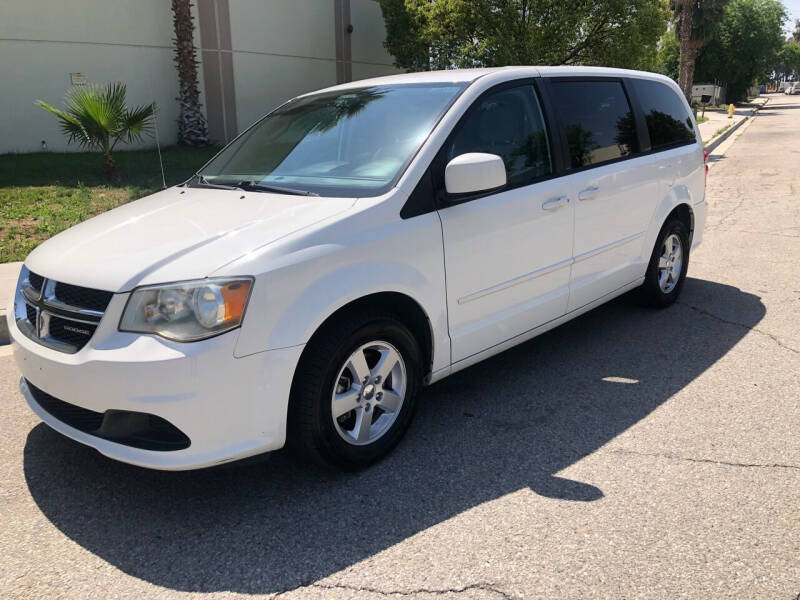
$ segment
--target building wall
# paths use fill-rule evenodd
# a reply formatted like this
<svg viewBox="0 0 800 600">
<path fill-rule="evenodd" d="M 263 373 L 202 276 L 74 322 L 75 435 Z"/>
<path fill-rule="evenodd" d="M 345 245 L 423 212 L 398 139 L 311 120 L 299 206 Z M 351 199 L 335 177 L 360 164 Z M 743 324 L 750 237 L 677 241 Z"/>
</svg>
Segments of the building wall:
<svg viewBox="0 0 800 600">
<path fill-rule="evenodd" d="M 69 0 L 3 0 L 0 4 L 0 153 L 38 151 L 44 139 L 50 150 L 60 151 L 69 149 L 54 117 L 34 104 L 37 98 L 59 107 L 70 85 L 70 72 L 84 73 L 91 82 L 101 84 L 121 80 L 127 84 L 129 103 L 140 104 L 155 101 L 159 107 L 159 130 L 164 139 L 174 141 L 177 131 L 175 120 L 177 116 L 177 84 L 172 58 L 172 25 L 170 3 L 163 0 Z"/>
<path fill-rule="evenodd" d="M 218 60 L 212 56 L 215 50 L 220 53 L 221 75 L 214 74 L 218 67 L 216 61 L 207 72 L 206 79 L 208 91 L 210 128 L 212 136 L 219 141 L 228 141 L 263 115 L 294 96 L 345 81 L 399 72 L 392 64 L 393 60 L 383 47 L 385 31 L 380 7 L 375 0 L 198 0 L 200 12 L 200 30 L 209 34 L 200 36 L 203 56 L 207 63 Z M 219 95 L 228 99 L 224 107 L 215 105 L 212 97 L 218 81 L 223 89 Z M 222 48 L 214 48 L 217 37 L 222 40 Z M 230 39 L 230 46 L 224 47 L 224 39 Z M 348 25 L 352 25 L 352 33 L 347 33 Z M 205 26 L 212 19 L 215 26 Z M 235 106 L 235 116 L 232 112 L 231 105 Z"/>
<path fill-rule="evenodd" d="M 75 145 L 68 147 L 54 117 L 33 104 L 37 98 L 58 106 L 71 85 L 70 73 L 81 72 L 93 83 L 102 84 L 119 80 L 127 83 L 129 103 L 139 104 L 155 101 L 159 106 L 158 125 L 162 144 L 175 143 L 177 132 L 177 76 L 172 58 L 172 14 L 169 0 L 0 0 L 0 153 L 39 151 L 42 139 L 52 151 L 79 150 Z M 262 115 L 293 96 L 342 81 L 398 72 L 382 45 L 384 33 L 382 15 L 376 0 L 194 0 L 195 20 L 202 96 L 213 137 L 220 142 L 229 140 Z M 352 33 L 345 32 L 348 24 L 354 25 Z"/>
</svg>

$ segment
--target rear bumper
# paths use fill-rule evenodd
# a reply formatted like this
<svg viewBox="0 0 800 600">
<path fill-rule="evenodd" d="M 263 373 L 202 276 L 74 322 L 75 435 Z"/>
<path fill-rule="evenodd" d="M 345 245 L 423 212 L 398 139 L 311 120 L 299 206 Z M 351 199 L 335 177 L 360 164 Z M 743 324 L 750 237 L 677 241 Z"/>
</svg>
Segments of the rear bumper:
<svg viewBox="0 0 800 600">
<path fill-rule="evenodd" d="M 9 328 L 16 360 L 23 375 L 19 389 L 32 410 L 53 429 L 114 459 L 148 468 L 174 470 L 208 467 L 280 448 L 285 444 L 286 418 L 291 381 L 303 346 L 264 352 L 234 359 L 238 330 L 205 341 L 186 344 L 171 343 L 156 337 L 116 332 L 116 327 L 103 323 L 87 346 L 75 354 L 66 354 L 37 344 L 19 331 L 13 319 L 9 318 Z M 97 413 L 124 411 L 153 415 L 168 422 L 190 439 L 188 447 L 169 450 L 152 450 L 106 439 L 79 429 L 56 417 L 38 402 L 25 380 L 40 390 L 60 401 Z"/>
<path fill-rule="evenodd" d="M 696 248 L 702 243 L 705 225 L 706 223 L 708 208 L 708 203 L 704 200 L 692 207 L 694 215 L 694 229 L 692 237 L 692 249 Z"/>
</svg>

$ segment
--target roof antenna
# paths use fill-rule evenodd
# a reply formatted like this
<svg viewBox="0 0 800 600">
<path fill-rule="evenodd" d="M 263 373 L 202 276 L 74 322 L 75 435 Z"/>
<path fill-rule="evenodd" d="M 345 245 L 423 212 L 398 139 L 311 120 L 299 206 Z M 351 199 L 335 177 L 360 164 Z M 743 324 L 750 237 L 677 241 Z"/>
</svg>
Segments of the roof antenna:
<svg viewBox="0 0 800 600">
<path fill-rule="evenodd" d="M 153 113 L 154 120 L 154 124 L 155 136 L 160 168 L 162 180 L 162 189 L 167 189 L 165 174 L 162 156 L 161 151 L 158 131 L 157 114 L 158 111 L 157 106 Z"/>
</svg>

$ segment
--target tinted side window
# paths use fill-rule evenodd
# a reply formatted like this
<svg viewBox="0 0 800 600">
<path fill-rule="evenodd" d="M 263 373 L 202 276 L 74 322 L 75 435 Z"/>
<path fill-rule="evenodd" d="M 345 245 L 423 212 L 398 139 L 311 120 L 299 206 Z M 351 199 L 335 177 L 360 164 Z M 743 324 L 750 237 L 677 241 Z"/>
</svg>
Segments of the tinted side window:
<svg viewBox="0 0 800 600">
<path fill-rule="evenodd" d="M 541 111 L 533 87 L 526 85 L 517 87 L 502 89 L 481 98 L 450 140 L 446 149 L 446 162 L 464 153 L 481 152 L 499 155 L 505 163 L 509 187 L 519 186 L 551 173 L 552 169 L 547 135 Z"/>
<path fill-rule="evenodd" d="M 653 150 L 670 146 L 695 142 L 695 134 L 692 119 L 680 97 L 666 85 L 655 81 L 636 79 L 634 83 L 636 94 L 645 116 Z"/>
<path fill-rule="evenodd" d="M 559 114 L 561 124 L 565 128 L 570 157 L 571 168 L 578 168 L 617 159 L 631 154 L 637 151 L 637 133 L 631 108 L 621 83 L 616 81 L 555 81 L 552 85 L 553 103 Z"/>
</svg>

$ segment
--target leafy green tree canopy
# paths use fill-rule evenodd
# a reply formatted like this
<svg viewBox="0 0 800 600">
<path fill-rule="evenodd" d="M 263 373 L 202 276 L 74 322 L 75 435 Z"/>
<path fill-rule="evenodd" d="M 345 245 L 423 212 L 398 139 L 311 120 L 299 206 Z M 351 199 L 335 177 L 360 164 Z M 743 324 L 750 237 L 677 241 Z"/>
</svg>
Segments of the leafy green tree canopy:
<svg viewBox="0 0 800 600">
<path fill-rule="evenodd" d="M 779 79 L 786 77 L 790 77 L 796 79 L 800 79 L 800 42 L 792 40 L 785 43 L 779 52 L 777 58 L 777 62 L 774 68 L 775 74 Z"/>
<path fill-rule="evenodd" d="M 731 0 L 727 6 L 717 36 L 702 49 L 698 58 L 696 81 L 708 81 L 719 80 L 728 84 L 727 98 L 730 102 L 741 100 L 746 94 L 747 88 L 768 78 L 777 60 L 777 56 L 784 43 L 783 24 L 787 18 L 785 6 L 778 0 Z"/>
<path fill-rule="evenodd" d="M 397 67 L 412 71 L 490 66 L 537 64 L 580 64 L 653 69 L 656 65 L 657 42 L 665 30 L 668 19 L 668 0 L 379 0 L 387 29 L 386 47 L 395 58 Z"/>
<path fill-rule="evenodd" d="M 657 71 L 671 78 L 677 82 L 679 78 L 680 50 L 680 44 L 673 30 L 668 30 L 662 36 L 658 46 L 657 61 L 658 66 Z"/>
</svg>

